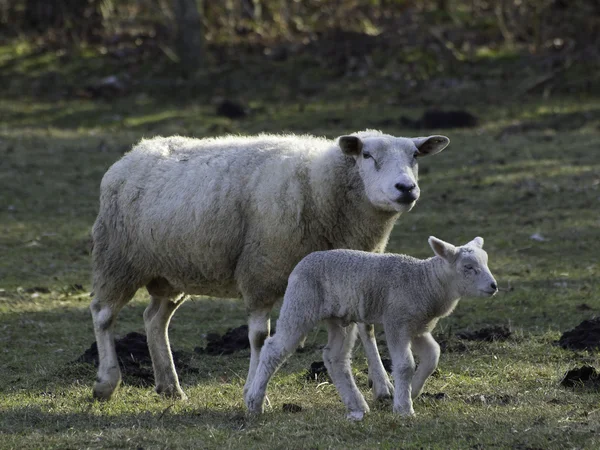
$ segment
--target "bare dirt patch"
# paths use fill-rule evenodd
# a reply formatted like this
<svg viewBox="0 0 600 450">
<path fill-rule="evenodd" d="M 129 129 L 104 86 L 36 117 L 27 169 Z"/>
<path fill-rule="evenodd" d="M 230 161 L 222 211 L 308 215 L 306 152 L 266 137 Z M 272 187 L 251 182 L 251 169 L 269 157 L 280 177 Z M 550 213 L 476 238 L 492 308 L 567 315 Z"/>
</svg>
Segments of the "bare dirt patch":
<svg viewBox="0 0 600 450">
<path fill-rule="evenodd" d="M 594 319 L 585 320 L 574 328 L 563 333 L 559 340 L 554 342 L 557 345 L 563 348 L 573 350 L 596 350 L 600 349 L 600 318 L 592 318 Z"/>
<path fill-rule="evenodd" d="M 589 387 L 600 388 L 600 375 L 594 367 L 586 365 L 579 368 L 572 369 L 566 372 L 560 382 L 560 385 L 564 387 Z"/>
<path fill-rule="evenodd" d="M 212 355 L 225 355 L 250 348 L 250 344 L 248 338 L 248 325 L 243 325 L 236 328 L 229 328 L 223 336 L 216 333 L 211 333 L 206 336 L 207 344 L 205 348 L 197 347 L 193 350 L 197 353 Z"/>
<path fill-rule="evenodd" d="M 145 335 L 137 332 L 132 332 L 120 339 L 115 340 L 116 349 L 120 367 L 122 372 L 124 385 L 125 384 L 143 387 L 153 386 L 154 382 L 152 363 L 147 344 L 147 340 Z M 192 356 L 190 352 L 172 350 L 174 362 L 176 368 L 179 373 L 199 373 L 199 369 L 191 366 L 190 363 Z M 97 345 L 95 341 L 75 362 L 92 364 L 97 367 L 99 362 Z"/>
<path fill-rule="evenodd" d="M 489 327 L 485 327 L 478 330 L 470 331 L 464 331 L 457 333 L 457 337 L 464 340 L 473 341 L 483 341 L 487 342 L 500 341 L 504 341 L 508 339 L 512 334 L 508 327 L 504 326 L 491 326 Z"/>
</svg>

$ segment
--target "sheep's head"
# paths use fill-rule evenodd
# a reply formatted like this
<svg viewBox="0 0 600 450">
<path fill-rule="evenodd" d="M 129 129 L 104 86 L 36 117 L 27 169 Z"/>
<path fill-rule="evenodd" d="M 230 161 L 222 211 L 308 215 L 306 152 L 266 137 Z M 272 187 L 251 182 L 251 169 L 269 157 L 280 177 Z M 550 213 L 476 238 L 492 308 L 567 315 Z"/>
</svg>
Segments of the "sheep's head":
<svg viewBox="0 0 600 450">
<path fill-rule="evenodd" d="M 465 245 L 458 247 L 431 236 L 429 239 L 429 243 L 435 254 L 439 256 L 446 261 L 451 271 L 453 271 L 455 287 L 459 296 L 483 296 L 487 297 L 495 295 L 498 290 L 496 281 L 491 272 L 488 266 L 488 254 L 482 249 L 484 241 L 482 237 L 477 237 Z"/>
<path fill-rule="evenodd" d="M 345 155 L 355 158 L 359 174 L 363 181 L 366 195 L 372 205 L 379 209 L 392 212 L 406 212 L 411 210 L 420 196 L 420 192 L 418 184 L 418 160 L 422 157 L 438 153 L 444 149 L 449 143 L 448 137 L 438 135 L 426 137 L 410 138 L 395 137 L 375 131 L 365 131 L 351 135 L 338 137 L 338 144 Z"/>
</svg>

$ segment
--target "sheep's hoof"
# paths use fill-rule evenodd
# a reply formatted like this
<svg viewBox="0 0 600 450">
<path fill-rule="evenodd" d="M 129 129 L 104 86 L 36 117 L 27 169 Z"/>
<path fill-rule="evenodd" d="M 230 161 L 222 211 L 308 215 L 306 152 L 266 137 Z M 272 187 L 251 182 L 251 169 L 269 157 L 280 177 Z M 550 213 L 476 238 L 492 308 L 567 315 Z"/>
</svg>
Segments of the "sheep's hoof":
<svg viewBox="0 0 600 450">
<path fill-rule="evenodd" d="M 158 394 L 171 399 L 180 400 L 187 400 L 188 396 L 178 387 L 172 386 L 163 387 L 159 385 L 154 389 Z"/>
<path fill-rule="evenodd" d="M 347 414 L 346 418 L 349 420 L 354 421 L 362 421 L 364 417 L 365 412 L 363 411 L 351 411 Z"/>
<path fill-rule="evenodd" d="M 98 381 L 94 384 L 93 391 L 93 399 L 101 401 L 106 401 L 110 400 L 112 396 L 117 389 L 120 384 L 120 378 L 116 383 L 104 382 L 98 382 Z"/>
</svg>

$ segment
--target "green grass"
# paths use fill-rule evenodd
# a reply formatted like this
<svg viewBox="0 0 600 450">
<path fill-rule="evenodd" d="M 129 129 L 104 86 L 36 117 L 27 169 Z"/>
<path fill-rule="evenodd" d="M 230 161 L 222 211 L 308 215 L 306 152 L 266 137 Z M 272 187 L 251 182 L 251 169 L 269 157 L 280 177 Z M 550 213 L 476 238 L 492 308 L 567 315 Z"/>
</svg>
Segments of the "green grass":
<svg viewBox="0 0 600 450">
<path fill-rule="evenodd" d="M 285 86 L 260 87 L 245 98 L 254 110 L 248 118 L 237 122 L 215 116 L 206 95 L 196 98 L 135 94 L 105 102 L 68 97 L 53 99 L 5 88 L 0 110 L 0 381 L 0 448 L 492 448 L 597 448 L 600 444 L 600 392 L 587 389 L 566 390 L 557 384 L 565 370 L 585 363 L 600 366 L 598 354 L 566 351 L 551 344 L 563 331 L 600 312 L 599 253 L 600 205 L 600 99 L 575 95 L 546 99 L 511 99 L 493 106 L 473 98 L 470 109 L 483 119 L 481 127 L 467 131 L 447 130 L 451 147 L 421 163 L 422 201 L 395 226 L 388 249 L 421 257 L 430 256 L 427 238 L 431 234 L 459 245 L 481 234 L 502 292 L 493 299 L 463 299 L 454 314 L 441 322 L 435 333 L 443 335 L 494 324 L 511 326 L 513 337 L 502 343 L 466 343 L 467 352 L 442 354 L 438 374 L 426 383 L 426 393 L 446 392 L 447 400 L 420 399 L 415 403 L 416 419 L 402 419 L 392 414 L 390 404 L 376 405 L 366 393 L 373 410 L 360 424 L 346 421 L 343 407 L 333 386 L 304 380 L 303 372 L 319 355 L 326 336 L 322 328 L 309 335 L 308 351 L 294 355 L 268 386 L 272 407 L 262 418 L 246 418 L 241 392 L 248 363 L 248 351 L 220 357 L 195 355 L 192 362 L 200 373 L 181 376 L 189 401 L 172 403 L 147 389 L 124 385 L 112 402 L 103 404 L 90 401 L 95 368 L 72 362 L 93 342 L 93 332 L 88 310 L 90 283 L 89 232 L 96 213 L 100 180 L 105 170 L 140 138 L 160 134 L 209 135 L 285 131 L 309 132 L 333 137 L 370 126 L 397 135 L 421 134 L 394 125 L 401 115 L 418 116 L 424 108 L 389 103 L 389 86 L 349 79 L 324 85 L 317 95 L 295 100 Z M 174 348 L 190 351 L 205 344 L 205 335 L 245 323 L 245 311 L 241 301 L 198 298 L 183 305 L 174 318 L 169 332 Z M 15 87 L 29 86 L 47 68 L 61 70 L 48 55 L 29 56 L 24 46 L 16 56 L 0 50 L 0 63 L 12 63 Z M 142 314 L 147 298 L 142 290 L 119 316 L 117 334 L 143 330 Z M 365 356 L 358 347 L 354 367 L 360 389 L 367 393 Z M 283 402 L 302 405 L 300 414 L 282 412 Z M 502 132 L 514 122 L 530 124 L 527 128 Z M 546 240 L 538 243 L 529 236 L 539 232 Z M 17 73 L 30 73 L 30 80 L 17 80 Z M 577 308 L 585 302 L 592 310 Z"/>
</svg>

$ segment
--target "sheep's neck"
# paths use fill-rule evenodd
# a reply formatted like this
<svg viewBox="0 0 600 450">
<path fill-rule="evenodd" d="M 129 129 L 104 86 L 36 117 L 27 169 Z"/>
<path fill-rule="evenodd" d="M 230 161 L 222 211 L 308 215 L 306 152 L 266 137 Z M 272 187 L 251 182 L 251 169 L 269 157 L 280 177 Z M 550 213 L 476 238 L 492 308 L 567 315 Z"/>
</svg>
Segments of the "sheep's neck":
<svg viewBox="0 0 600 450">
<path fill-rule="evenodd" d="M 437 317 L 443 317 L 450 314 L 460 299 L 460 296 L 456 290 L 453 275 L 448 272 L 445 261 L 440 256 L 436 256 L 425 261 L 423 267 L 424 288 L 426 292 L 433 310 L 433 314 Z"/>
<path fill-rule="evenodd" d="M 366 251 L 383 252 L 386 246 L 393 226 L 401 213 L 381 211 L 375 208 L 369 201 L 364 191 L 363 182 L 355 168 L 351 166 L 353 162 L 343 155 L 339 149 L 331 149 L 324 155 L 317 170 L 320 178 L 312 187 L 316 194 L 315 203 L 318 219 L 321 223 L 321 229 L 324 236 L 330 244 L 330 248 L 349 248 Z"/>
</svg>

